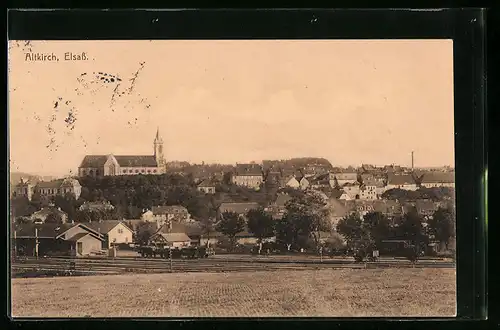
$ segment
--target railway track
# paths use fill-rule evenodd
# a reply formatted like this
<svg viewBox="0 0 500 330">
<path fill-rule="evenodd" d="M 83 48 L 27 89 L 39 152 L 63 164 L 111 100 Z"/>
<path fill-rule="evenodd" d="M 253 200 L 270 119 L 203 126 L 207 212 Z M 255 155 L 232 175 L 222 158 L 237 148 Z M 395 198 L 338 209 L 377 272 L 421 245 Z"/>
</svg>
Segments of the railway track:
<svg viewBox="0 0 500 330">
<path fill-rule="evenodd" d="M 448 262 L 442 262 L 420 261 L 414 264 L 400 260 L 359 263 L 349 260 L 327 260 L 323 262 L 309 262 L 289 260 L 285 261 L 273 260 L 259 260 L 205 259 L 183 260 L 173 259 L 171 263 L 169 259 L 149 258 L 46 258 L 41 259 L 28 258 L 14 261 L 11 267 L 14 273 L 26 271 L 58 271 L 73 270 L 79 272 L 89 272 L 101 274 L 137 273 L 194 272 L 223 272 L 246 271 L 300 270 L 353 268 L 358 269 L 391 268 L 454 268 L 455 264 Z"/>
</svg>

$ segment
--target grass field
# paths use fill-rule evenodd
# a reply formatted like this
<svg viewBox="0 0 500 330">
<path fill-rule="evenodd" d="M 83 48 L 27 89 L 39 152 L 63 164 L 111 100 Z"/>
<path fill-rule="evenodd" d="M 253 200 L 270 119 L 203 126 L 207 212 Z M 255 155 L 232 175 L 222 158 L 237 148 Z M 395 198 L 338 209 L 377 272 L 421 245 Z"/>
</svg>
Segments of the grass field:
<svg viewBox="0 0 500 330">
<path fill-rule="evenodd" d="M 455 269 L 410 269 L 357 269 L 286 271 L 269 271 L 246 273 L 197 273 L 134 275 L 122 275 L 21 279 L 12 279 L 12 316 L 17 317 L 210 317 L 295 317 L 300 316 L 315 317 L 390 316 L 455 316 Z"/>
</svg>

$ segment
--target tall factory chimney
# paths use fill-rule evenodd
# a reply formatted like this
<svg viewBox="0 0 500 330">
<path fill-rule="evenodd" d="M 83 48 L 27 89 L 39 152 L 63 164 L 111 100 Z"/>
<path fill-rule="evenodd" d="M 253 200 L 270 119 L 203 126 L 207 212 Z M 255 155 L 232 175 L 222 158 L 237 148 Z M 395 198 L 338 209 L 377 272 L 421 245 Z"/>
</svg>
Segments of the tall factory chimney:
<svg viewBox="0 0 500 330">
<path fill-rule="evenodd" d="M 414 151 L 412 151 L 411 154 L 411 167 L 413 171 L 414 169 Z"/>
</svg>

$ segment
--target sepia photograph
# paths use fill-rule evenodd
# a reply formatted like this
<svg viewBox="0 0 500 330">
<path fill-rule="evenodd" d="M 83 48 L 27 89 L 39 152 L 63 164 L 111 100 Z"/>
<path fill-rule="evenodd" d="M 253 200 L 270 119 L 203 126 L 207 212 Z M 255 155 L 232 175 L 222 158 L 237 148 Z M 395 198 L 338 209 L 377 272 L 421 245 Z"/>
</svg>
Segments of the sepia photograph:
<svg viewBox="0 0 500 330">
<path fill-rule="evenodd" d="M 456 242 L 453 53 L 452 39 L 338 40 L 120 40 L 50 41 L 10 40 L 8 46 L 8 112 L 10 272 L 11 314 L 12 318 L 87 318 L 348 317 L 452 317 L 456 315 Z"/>
</svg>

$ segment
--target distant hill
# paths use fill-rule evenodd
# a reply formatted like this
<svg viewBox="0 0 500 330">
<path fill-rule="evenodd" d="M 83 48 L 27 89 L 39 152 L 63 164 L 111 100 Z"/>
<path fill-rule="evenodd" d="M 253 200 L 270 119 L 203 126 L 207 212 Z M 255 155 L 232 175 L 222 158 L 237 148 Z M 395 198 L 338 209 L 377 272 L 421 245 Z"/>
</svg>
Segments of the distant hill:
<svg viewBox="0 0 500 330">
<path fill-rule="evenodd" d="M 56 177 L 52 176 L 43 176 L 32 174 L 20 172 L 11 172 L 10 175 L 10 185 L 14 185 L 18 184 L 21 180 L 22 177 L 24 180 L 28 180 L 34 183 L 41 181 L 50 181 L 56 179 Z"/>
</svg>

